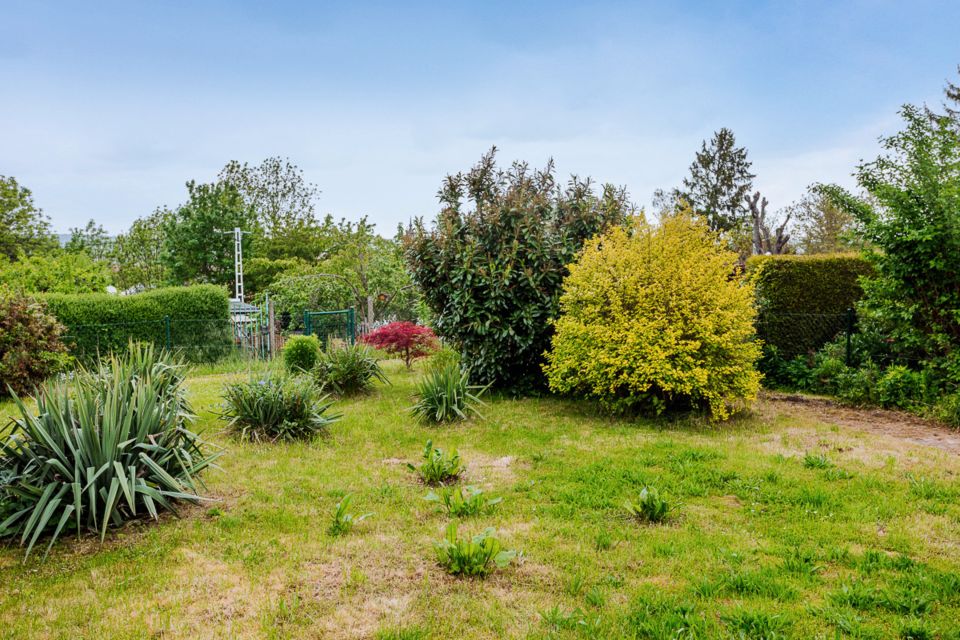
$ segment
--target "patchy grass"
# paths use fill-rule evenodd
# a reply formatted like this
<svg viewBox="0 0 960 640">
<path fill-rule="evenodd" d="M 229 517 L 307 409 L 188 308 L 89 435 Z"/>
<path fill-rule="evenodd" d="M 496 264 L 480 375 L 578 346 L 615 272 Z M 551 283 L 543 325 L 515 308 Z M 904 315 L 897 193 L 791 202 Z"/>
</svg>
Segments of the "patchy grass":
<svg viewBox="0 0 960 640">
<path fill-rule="evenodd" d="M 154 525 L 135 524 L 111 533 L 103 545 L 89 537 L 56 545 L 48 561 L 20 564 L 22 553 L 14 545 L 0 551 L 0 638 L 261 638 L 323 637 L 336 638 L 671 638 L 688 628 L 688 637 L 815 638 L 951 637 L 960 615 L 960 460 L 954 455 L 759 406 L 755 415 L 718 426 L 692 419 L 673 422 L 621 421 L 595 415 L 589 406 L 553 399 L 490 399 L 485 418 L 449 427 L 419 426 L 408 412 L 417 375 L 394 361 L 385 368 L 393 384 L 336 404 L 344 416 L 327 437 L 308 444 L 252 444 L 229 440 L 215 415 L 222 385 L 247 375 L 240 367 L 229 373 L 201 370 L 187 382 L 203 430 L 228 450 L 220 471 L 206 475 L 215 502 Z M 504 498 L 497 507 L 460 523 L 461 536 L 494 527 L 504 546 L 524 552 L 520 559 L 483 580 L 449 577 L 437 564 L 432 542 L 441 537 L 450 519 L 424 498 L 424 486 L 405 463 L 419 463 L 426 440 L 460 453 L 467 470 L 460 482 Z M 675 497 L 680 507 L 662 526 L 644 525 L 624 514 L 622 504 L 651 485 Z M 346 536 L 330 536 L 327 529 L 334 506 L 349 492 L 355 512 L 376 514 Z M 0 416 L 13 409 L 0 403 Z"/>
</svg>

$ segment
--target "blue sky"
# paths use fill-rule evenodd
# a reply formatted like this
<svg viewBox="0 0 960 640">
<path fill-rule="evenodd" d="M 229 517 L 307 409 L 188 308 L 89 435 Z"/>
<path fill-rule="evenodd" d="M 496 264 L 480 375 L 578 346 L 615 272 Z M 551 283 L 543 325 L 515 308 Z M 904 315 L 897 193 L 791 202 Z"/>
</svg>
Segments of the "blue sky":
<svg viewBox="0 0 960 640">
<path fill-rule="evenodd" d="M 12 175 L 29 187 L 59 232 L 93 218 L 115 233 L 159 206 L 183 202 L 186 180 L 210 181 L 229 159 L 255 163 L 272 154 L 290 157 L 321 190 L 318 211 L 351 218 L 367 214 L 384 234 L 415 215 L 432 216 L 437 208 L 435 195 L 444 174 L 467 168 L 494 143 L 504 163 L 521 158 L 538 167 L 553 156 L 559 171 L 626 185 L 637 203 L 647 204 L 654 189 L 679 184 L 701 140 L 726 125 L 749 150 L 759 187 L 777 208 L 797 198 L 811 181 L 848 183 L 857 160 L 877 155 L 876 137 L 898 129 L 897 107 L 906 102 L 940 102 L 942 87 L 960 62 L 960 2 L 528 2 L 424 3 L 222 2 L 0 2 L 0 175 Z"/>
</svg>

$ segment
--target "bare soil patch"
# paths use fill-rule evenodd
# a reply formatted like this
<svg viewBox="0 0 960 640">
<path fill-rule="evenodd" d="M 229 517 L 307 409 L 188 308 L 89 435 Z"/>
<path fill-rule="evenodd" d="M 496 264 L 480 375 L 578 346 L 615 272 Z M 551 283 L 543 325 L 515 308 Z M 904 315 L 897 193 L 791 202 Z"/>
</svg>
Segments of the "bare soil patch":
<svg viewBox="0 0 960 640">
<path fill-rule="evenodd" d="M 764 391 L 761 396 L 762 403 L 784 414 L 791 414 L 815 419 L 819 421 L 878 435 L 894 438 L 913 444 L 937 448 L 960 456 L 960 432 L 933 421 L 903 412 L 883 409 L 851 407 L 826 398 L 770 391 Z"/>
</svg>

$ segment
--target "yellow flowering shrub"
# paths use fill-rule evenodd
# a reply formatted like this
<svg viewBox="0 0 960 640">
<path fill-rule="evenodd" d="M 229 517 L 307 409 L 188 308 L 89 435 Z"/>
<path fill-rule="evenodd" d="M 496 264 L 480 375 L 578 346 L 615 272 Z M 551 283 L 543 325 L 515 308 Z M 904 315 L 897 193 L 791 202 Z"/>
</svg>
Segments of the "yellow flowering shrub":
<svg viewBox="0 0 960 640">
<path fill-rule="evenodd" d="M 732 409 L 755 398 L 762 378 L 754 366 L 761 353 L 754 334 L 754 292 L 751 283 L 732 274 L 737 255 L 723 248 L 703 222 L 681 212 L 652 226 L 640 216 L 587 242 L 564 282 L 560 317 L 554 322 L 555 332 L 544 369 L 552 391 L 591 397 L 613 412 L 652 411 L 659 413 L 667 408 L 706 407 L 714 419 L 728 418 Z"/>
</svg>

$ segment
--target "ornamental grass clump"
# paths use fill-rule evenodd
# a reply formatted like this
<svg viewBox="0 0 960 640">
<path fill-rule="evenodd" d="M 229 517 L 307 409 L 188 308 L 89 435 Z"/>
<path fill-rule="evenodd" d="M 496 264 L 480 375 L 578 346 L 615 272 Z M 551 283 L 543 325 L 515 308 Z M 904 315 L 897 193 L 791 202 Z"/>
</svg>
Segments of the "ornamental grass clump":
<svg viewBox="0 0 960 640">
<path fill-rule="evenodd" d="M 14 397 L 17 414 L 12 420 L 12 430 L 0 442 L 0 512 L 7 516 L 0 524 L 0 537 L 15 537 L 28 557 L 41 537 L 49 536 L 47 552 L 63 533 L 96 532 L 103 540 L 109 527 L 147 516 L 157 520 L 161 511 L 175 512 L 178 502 L 199 503 L 200 474 L 218 458 L 189 427 L 194 418 L 182 388 L 183 368 L 180 362 L 148 345 L 131 344 L 126 353 L 107 357 L 96 369 L 81 369 L 70 376 L 44 383 L 36 394 L 37 411 L 31 411 L 19 397 Z"/>
<path fill-rule="evenodd" d="M 322 353 L 311 373 L 317 386 L 328 389 L 339 396 L 355 395 L 369 390 L 377 380 L 385 385 L 389 383 L 372 350 L 365 345 L 345 345 L 331 348 Z"/>
<path fill-rule="evenodd" d="M 330 425 L 339 419 L 341 415 L 328 413 L 332 403 L 307 377 L 290 377 L 279 375 L 269 375 L 265 377 L 226 385 L 223 392 L 223 418 L 228 420 L 228 429 L 242 440 L 265 442 L 308 440 L 327 430 Z"/>
<path fill-rule="evenodd" d="M 417 401 L 410 410 L 420 421 L 438 423 L 450 422 L 466 419 L 472 415 L 483 418 L 477 407 L 485 404 L 480 398 L 486 388 L 470 384 L 468 372 L 461 369 L 458 363 L 449 363 L 441 368 L 430 368 L 416 385 Z"/>
<path fill-rule="evenodd" d="M 736 274 L 737 254 L 727 249 L 705 223 L 684 212 L 666 216 L 655 226 L 638 217 L 625 227 L 617 227 L 587 242 L 565 281 L 560 303 L 561 311 L 544 368 L 552 391 L 595 399 L 614 413 L 660 413 L 668 409 L 706 408 L 714 419 L 726 419 L 734 409 L 751 401 L 759 391 L 760 375 L 754 366 L 761 353 L 754 334 L 753 285 Z"/>
</svg>

